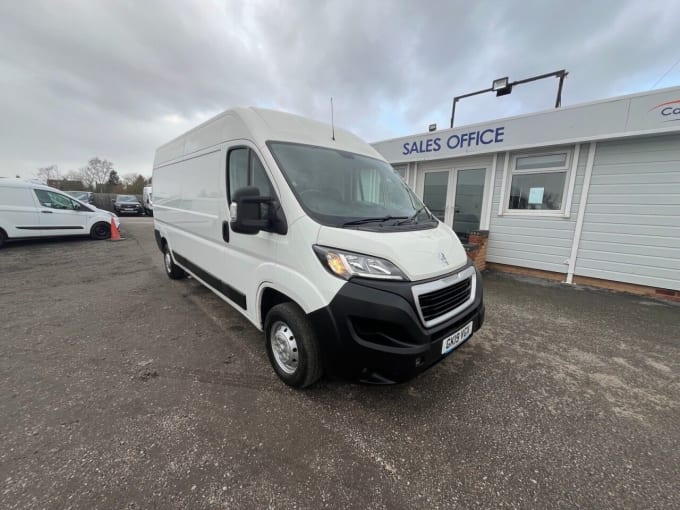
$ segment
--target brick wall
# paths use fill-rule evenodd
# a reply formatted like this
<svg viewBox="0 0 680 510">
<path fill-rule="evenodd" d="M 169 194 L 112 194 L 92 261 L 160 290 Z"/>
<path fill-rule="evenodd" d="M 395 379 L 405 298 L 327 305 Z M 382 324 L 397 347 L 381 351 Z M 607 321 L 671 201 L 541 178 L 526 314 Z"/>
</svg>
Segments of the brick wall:
<svg viewBox="0 0 680 510">
<path fill-rule="evenodd" d="M 476 267 L 479 271 L 483 271 L 486 267 L 486 260 L 488 240 L 489 231 L 485 230 L 475 230 L 470 233 L 468 241 L 465 246 L 468 255 L 473 261 Z"/>
</svg>

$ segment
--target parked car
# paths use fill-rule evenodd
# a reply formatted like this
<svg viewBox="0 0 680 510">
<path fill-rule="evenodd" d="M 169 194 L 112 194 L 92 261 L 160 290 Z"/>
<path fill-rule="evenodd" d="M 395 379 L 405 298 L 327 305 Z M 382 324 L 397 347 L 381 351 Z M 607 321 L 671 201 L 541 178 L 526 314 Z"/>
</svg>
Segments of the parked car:
<svg viewBox="0 0 680 510">
<path fill-rule="evenodd" d="M 14 239 L 56 236 L 88 235 L 94 239 L 106 239 L 110 237 L 110 225 L 113 220 L 118 228 L 120 224 L 118 217 L 112 213 L 78 201 L 58 190 L 41 184 L 15 179 L 0 179 L 0 247 L 5 241 Z"/>
<path fill-rule="evenodd" d="M 152 186 L 145 186 L 143 189 L 143 195 L 142 200 L 145 214 L 149 216 L 153 216 L 153 203 L 152 190 Z"/>
<path fill-rule="evenodd" d="M 117 195 L 113 202 L 113 206 L 114 210 L 117 214 L 135 214 L 139 215 L 143 214 L 143 209 L 142 205 L 137 198 L 133 195 Z"/>
<path fill-rule="evenodd" d="M 306 388 L 325 374 L 377 384 L 387 384 L 406 380 L 434 365 L 467 341 L 483 324 L 485 314 L 481 277 L 451 227 L 438 221 L 377 150 L 350 133 L 327 125 L 290 114 L 255 108 L 237 108 L 223 113 L 157 149 L 153 172 L 155 237 L 169 278 L 178 279 L 191 275 L 251 321 L 264 335 L 268 357 L 276 374 L 288 385 Z"/>
<path fill-rule="evenodd" d="M 94 197 L 94 193 L 86 191 L 65 191 L 63 192 L 82 202 L 88 204 L 95 204 Z"/>
</svg>

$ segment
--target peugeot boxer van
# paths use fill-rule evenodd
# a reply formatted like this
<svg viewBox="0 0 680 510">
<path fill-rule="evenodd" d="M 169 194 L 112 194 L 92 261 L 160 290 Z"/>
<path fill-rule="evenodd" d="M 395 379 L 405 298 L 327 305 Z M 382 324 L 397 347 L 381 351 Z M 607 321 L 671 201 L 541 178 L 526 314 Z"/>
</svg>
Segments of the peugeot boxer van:
<svg viewBox="0 0 680 510">
<path fill-rule="evenodd" d="M 482 280 L 451 228 L 437 220 L 376 150 L 349 132 L 290 114 L 255 108 L 240 108 L 226 111 L 156 150 L 153 174 L 155 235 L 168 277 L 178 280 L 189 274 L 236 309 L 264 333 L 267 352 L 274 370 L 285 383 L 298 388 L 308 386 L 325 374 L 380 384 L 405 381 L 441 360 L 470 338 L 484 321 Z"/>
<path fill-rule="evenodd" d="M 118 228 L 120 224 L 118 218 L 113 214 L 77 200 L 57 189 L 32 182 L 15 179 L 0 179 L 0 247 L 7 240 L 26 238 L 80 235 L 88 235 L 94 239 L 106 239 L 110 237 L 110 227 L 112 218 Z"/>
</svg>

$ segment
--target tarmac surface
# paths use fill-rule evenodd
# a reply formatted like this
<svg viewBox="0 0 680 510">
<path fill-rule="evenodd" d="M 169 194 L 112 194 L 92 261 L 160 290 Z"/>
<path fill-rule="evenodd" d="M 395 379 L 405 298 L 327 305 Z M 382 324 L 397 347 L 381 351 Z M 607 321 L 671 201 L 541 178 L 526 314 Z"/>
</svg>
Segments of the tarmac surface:
<svg viewBox="0 0 680 510">
<path fill-rule="evenodd" d="M 151 218 L 123 218 L 123 242 L 76 240 L 21 242 L 0 249 L 0 507 L 8 509 L 45 508 L 605 508 L 679 508 L 680 502 L 680 306 L 637 297 L 497 274 L 485 274 L 486 324 L 470 341 L 423 375 L 403 385 L 378 387 L 324 380 L 307 391 L 291 390 L 277 379 L 267 360 L 262 333 L 195 280 L 170 281 L 163 272 L 161 255 L 155 245 Z"/>
</svg>

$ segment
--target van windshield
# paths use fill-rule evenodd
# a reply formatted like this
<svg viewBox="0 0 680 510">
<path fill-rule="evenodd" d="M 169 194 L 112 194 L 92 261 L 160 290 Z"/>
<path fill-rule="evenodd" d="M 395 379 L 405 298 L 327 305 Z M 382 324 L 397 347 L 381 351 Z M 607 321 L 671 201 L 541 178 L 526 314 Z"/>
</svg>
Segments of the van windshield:
<svg viewBox="0 0 680 510">
<path fill-rule="evenodd" d="M 387 162 L 357 154 L 335 149 L 285 142 L 268 142 L 269 147 L 286 179 L 306 212 L 321 224 L 338 227 L 388 230 L 422 228 L 436 227 L 437 221 L 418 198 Z"/>
</svg>

